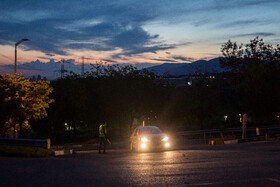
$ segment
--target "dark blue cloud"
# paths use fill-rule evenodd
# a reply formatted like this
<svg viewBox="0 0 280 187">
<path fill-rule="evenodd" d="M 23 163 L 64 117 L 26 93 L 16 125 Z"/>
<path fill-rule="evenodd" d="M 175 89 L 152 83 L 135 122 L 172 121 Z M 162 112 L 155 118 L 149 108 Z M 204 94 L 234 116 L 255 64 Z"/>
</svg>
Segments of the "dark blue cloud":
<svg viewBox="0 0 280 187">
<path fill-rule="evenodd" d="M 117 63 L 117 61 L 110 59 L 102 59 L 102 61 L 114 63 Z"/>
<path fill-rule="evenodd" d="M 31 42 L 24 42 L 25 50 L 38 50 L 43 52 L 50 57 L 56 54 L 67 55 L 67 49 L 85 49 L 99 51 L 112 51 L 117 49 L 121 49 L 122 53 L 112 56 L 116 58 L 144 53 L 156 53 L 162 50 L 173 49 L 181 45 L 167 44 L 160 35 L 150 33 L 142 28 L 145 24 L 154 21 L 162 22 L 170 24 L 180 21 L 182 15 L 185 19 L 187 24 L 191 23 L 197 27 L 203 25 L 210 23 L 216 23 L 217 15 L 231 9 L 237 9 L 257 6 L 256 11 L 259 11 L 262 6 L 271 6 L 276 7 L 280 5 L 279 0 L 235 0 L 207 1 L 203 0 L 191 1 L 179 0 L 174 3 L 173 1 L 161 0 L 154 1 L 148 0 L 135 1 L 125 0 L 120 1 L 108 0 L 81 0 L 77 1 L 53 0 L 42 1 L 38 0 L 0 0 L 0 44 L 6 44 L 11 45 L 23 38 L 30 38 Z M 264 24 L 264 22 L 250 18 L 243 20 L 240 17 L 241 21 L 230 20 L 222 25 L 218 23 L 222 28 L 234 26 L 242 26 L 258 24 Z M 257 33 L 261 36 L 273 36 L 263 33 Z M 250 36 L 255 33 L 250 34 L 243 34 L 243 36 Z M 178 60 L 190 60 L 182 58 Z"/>
<path fill-rule="evenodd" d="M 266 22 L 267 21 L 258 20 L 254 20 L 250 19 L 248 20 L 244 20 L 234 21 L 230 21 L 227 23 L 220 24 L 220 27 L 223 28 L 238 27 L 242 27 L 252 25 L 256 26 L 255 25 L 265 24 Z"/>
<path fill-rule="evenodd" d="M 169 59 L 151 59 L 153 60 L 165 62 L 177 62 L 177 61 Z"/>
<path fill-rule="evenodd" d="M 261 37 L 272 36 L 277 35 L 275 33 L 265 32 L 257 32 L 255 33 L 242 34 L 236 35 L 233 37 L 253 37 L 260 36 Z"/>
<path fill-rule="evenodd" d="M 250 7 L 255 6 L 274 5 L 278 5 L 280 4 L 279 0 L 230 0 L 232 1 L 225 0 L 221 0 L 214 3 L 212 2 L 208 3 L 204 4 L 195 10 L 198 11 L 217 11 L 221 11 L 233 9 L 249 8 Z M 203 2 L 205 3 L 205 0 L 201 0 L 201 4 Z M 238 16 L 237 14 L 236 16 Z"/>
<path fill-rule="evenodd" d="M 22 38 L 29 38 L 31 42 L 25 42 L 26 50 L 38 50 L 50 55 L 58 54 L 62 55 L 66 55 L 65 49 L 86 49 L 100 51 L 109 51 L 120 47 L 127 54 L 131 55 L 143 52 L 150 52 L 154 53 L 158 50 L 167 48 L 162 46 L 146 47 L 144 46 L 151 44 L 152 40 L 157 38 L 157 35 L 151 35 L 140 27 L 145 22 L 154 18 L 154 15 L 141 9 L 136 3 L 132 3 L 130 7 L 124 6 L 120 3 L 116 2 L 84 1 L 57 1 L 51 0 L 42 2 L 36 1 L 2 1 L 5 8 L 11 12 L 19 9 L 20 14 L 27 17 L 23 19 L 21 17 L 10 19 L 5 19 L 11 16 L 8 11 L 4 13 L 8 16 L 0 17 L 0 26 L 6 28 L 0 32 L 2 43 L 10 42 L 14 43 Z M 35 17 L 41 11 L 54 13 L 54 17 L 50 14 L 43 15 L 38 19 L 27 16 L 33 13 Z M 97 20 L 101 23 L 91 25 L 89 22 L 92 20 Z M 95 40 L 102 40 L 102 43 L 96 43 Z M 81 25 L 84 21 L 85 25 Z"/>
<path fill-rule="evenodd" d="M 168 45 L 162 44 L 164 45 L 160 45 L 149 47 L 141 46 L 130 49 L 125 50 L 123 53 L 114 55 L 111 57 L 116 58 L 120 58 L 121 55 L 130 56 L 135 54 L 148 53 L 155 53 L 156 55 L 157 51 L 167 50 L 169 49 L 173 49 L 178 45 Z"/>
<path fill-rule="evenodd" d="M 49 57 L 51 58 L 47 57 L 39 57 L 39 59 L 47 60 L 51 60 L 53 58 Z"/>
<path fill-rule="evenodd" d="M 143 46 L 149 44 L 151 39 L 152 40 L 158 37 L 156 36 L 150 36 L 149 34 L 139 27 L 129 30 L 125 30 L 124 26 L 107 23 L 102 23 L 91 27 L 87 27 L 74 31 L 60 28 L 58 22 L 69 23 L 70 21 L 66 19 L 61 20 L 39 20 L 23 24 L 3 22 L 0 22 L 7 30 L 14 31 L 5 33 L 5 38 L 11 41 L 5 41 L 1 40 L 2 44 L 13 41 L 14 43 L 22 38 L 28 38 L 32 41 L 30 42 L 23 43 L 28 47 L 27 50 L 39 50 L 48 54 L 58 54 L 65 55 L 64 49 L 70 48 L 71 49 L 78 49 L 82 48 L 87 49 L 101 51 L 106 51 L 113 50 L 118 47 L 124 49 L 125 51 L 129 50 L 129 53 L 133 54 L 133 49 L 136 49 L 135 53 L 139 53 L 140 48 L 144 47 L 146 52 L 149 49 Z M 94 42 L 90 43 L 89 40 L 99 39 L 104 38 L 105 40 L 100 44 Z M 150 48 L 151 52 L 155 52 L 156 48 Z M 68 40 L 72 42 L 70 44 L 64 43 Z"/>
<path fill-rule="evenodd" d="M 192 62 L 196 60 L 196 59 L 189 57 L 178 56 L 174 56 L 173 59 L 184 61 L 188 62 Z"/>
<path fill-rule="evenodd" d="M 126 50 L 134 47 L 138 48 L 137 47 L 145 45 L 150 43 L 150 41 L 157 38 L 159 36 L 157 35 L 151 36 L 145 31 L 141 28 L 139 27 L 137 27 L 130 30 L 125 31 L 115 36 L 112 40 L 110 44 L 111 44 L 114 46 L 122 48 Z"/>
<path fill-rule="evenodd" d="M 27 46 L 26 50 L 38 50 L 44 52 L 48 54 L 60 54 L 65 55 L 62 44 L 65 40 L 72 37 L 78 37 L 68 31 L 61 32 L 60 30 L 55 27 L 57 20 L 44 20 L 38 21 L 22 23 L 18 23 L 0 22 L 0 25 L 4 26 L 10 32 L 6 32 L 4 36 L 0 35 L 2 37 L 6 39 L 9 43 L 13 42 L 15 43 L 23 38 L 27 38 L 31 40 L 30 42 L 24 42 L 24 45 Z"/>
</svg>

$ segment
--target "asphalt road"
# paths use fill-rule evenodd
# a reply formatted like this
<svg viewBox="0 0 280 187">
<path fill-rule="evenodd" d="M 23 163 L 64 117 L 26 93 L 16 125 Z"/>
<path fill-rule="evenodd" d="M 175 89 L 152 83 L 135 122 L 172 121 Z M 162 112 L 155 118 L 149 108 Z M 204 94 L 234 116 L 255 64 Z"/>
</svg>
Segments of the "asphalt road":
<svg viewBox="0 0 280 187">
<path fill-rule="evenodd" d="M 164 152 L 140 153 L 131 153 L 125 149 L 120 150 L 116 149 L 108 150 L 108 154 L 98 154 L 96 150 L 78 152 L 78 154 L 58 157 L 46 158 L 14 158 L 0 157 L 0 186 L 280 186 L 280 142 L 260 142 L 256 143 L 248 143 L 231 145 L 201 146 L 186 146 L 186 149 L 168 151 Z"/>
</svg>

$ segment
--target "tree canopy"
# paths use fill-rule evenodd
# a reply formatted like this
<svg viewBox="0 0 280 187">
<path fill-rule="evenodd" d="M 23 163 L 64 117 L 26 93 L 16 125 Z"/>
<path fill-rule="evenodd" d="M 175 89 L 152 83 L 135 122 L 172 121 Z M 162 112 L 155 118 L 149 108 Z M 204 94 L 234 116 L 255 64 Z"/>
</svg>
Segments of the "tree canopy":
<svg viewBox="0 0 280 187">
<path fill-rule="evenodd" d="M 48 108 L 50 103 L 55 101 L 49 97 L 53 89 L 49 86 L 49 82 L 43 81 L 32 82 L 26 79 L 21 74 L 13 75 L 8 74 L 6 75 L 0 75 L 0 116 L 1 114 L 0 123 L 0 131 L 2 135 L 7 135 L 13 131 L 15 137 L 15 132 L 21 133 L 26 130 L 31 131 L 31 127 L 29 123 L 30 120 L 37 120 L 47 116 L 46 108 Z"/>
<path fill-rule="evenodd" d="M 128 135 L 133 125 L 140 125 L 144 119 L 146 122 L 158 119 L 159 115 L 165 107 L 165 100 L 168 100 L 168 94 L 170 94 L 170 88 L 162 85 L 160 81 L 156 80 L 154 74 L 144 70 L 138 70 L 131 66 L 121 66 L 115 65 L 106 66 L 103 64 L 94 64 L 93 71 L 82 76 L 73 74 L 62 79 L 60 79 L 52 83 L 54 89 L 53 96 L 56 101 L 49 110 L 49 116 L 46 120 L 47 125 L 54 123 L 52 128 L 57 132 L 64 132 L 66 123 L 73 131 L 74 135 L 77 130 L 87 130 L 96 131 L 101 122 L 107 121 L 109 127 L 113 127 L 116 134 L 121 131 Z"/>
<path fill-rule="evenodd" d="M 280 86 L 280 48 L 279 44 L 275 47 L 269 44 L 265 44 L 263 40 L 257 37 L 250 41 L 250 43 L 245 45 L 241 44 L 239 45 L 235 42 L 229 41 L 222 46 L 221 50 L 224 56 L 220 61 L 222 66 L 229 69 L 231 73 L 227 78 L 232 80 L 232 84 L 236 85 L 237 88 L 242 96 L 243 110 L 251 113 L 256 116 L 262 116 L 275 115 L 280 112 L 279 104 Z"/>
</svg>

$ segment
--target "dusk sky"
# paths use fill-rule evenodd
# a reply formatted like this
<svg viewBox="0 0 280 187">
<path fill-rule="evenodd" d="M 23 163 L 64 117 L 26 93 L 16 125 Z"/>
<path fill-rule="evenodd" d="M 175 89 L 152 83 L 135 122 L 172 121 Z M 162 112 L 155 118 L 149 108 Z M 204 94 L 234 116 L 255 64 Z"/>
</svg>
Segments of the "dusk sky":
<svg viewBox="0 0 280 187">
<path fill-rule="evenodd" d="M 171 63 L 190 62 L 201 59 L 209 59 L 221 56 L 220 48 L 222 44 L 229 40 L 246 43 L 257 36 L 263 38 L 266 43 L 275 44 L 280 43 L 280 0 L 176 0 L 172 1 L 162 0 L 81 0 L 77 1 L 71 0 L 0 0 L 0 65 L 14 63 L 14 45 L 23 38 L 27 38 L 31 41 L 21 43 L 18 48 L 18 59 L 20 63 L 38 60 L 48 62 L 50 58 L 58 61 L 62 59 L 74 59 L 78 62 L 84 55 L 86 64 L 101 60 L 111 63 L 139 63 L 143 62 L 156 63 L 170 62 Z"/>
</svg>

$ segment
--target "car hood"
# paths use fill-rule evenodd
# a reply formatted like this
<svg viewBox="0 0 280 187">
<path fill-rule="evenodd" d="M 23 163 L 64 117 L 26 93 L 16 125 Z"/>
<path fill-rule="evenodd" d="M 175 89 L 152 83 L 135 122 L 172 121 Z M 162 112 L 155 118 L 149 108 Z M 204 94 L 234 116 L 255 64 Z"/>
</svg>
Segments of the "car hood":
<svg viewBox="0 0 280 187">
<path fill-rule="evenodd" d="M 161 134 L 145 134 L 140 136 L 143 137 L 154 139 L 163 138 L 167 136 L 163 133 Z"/>
</svg>

